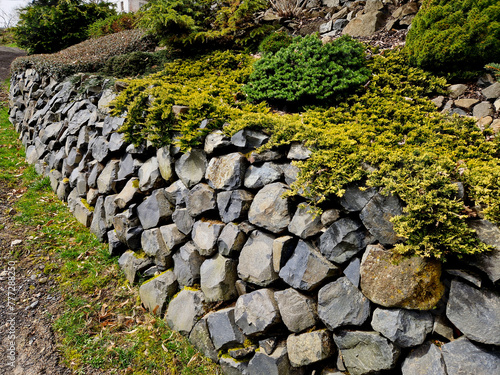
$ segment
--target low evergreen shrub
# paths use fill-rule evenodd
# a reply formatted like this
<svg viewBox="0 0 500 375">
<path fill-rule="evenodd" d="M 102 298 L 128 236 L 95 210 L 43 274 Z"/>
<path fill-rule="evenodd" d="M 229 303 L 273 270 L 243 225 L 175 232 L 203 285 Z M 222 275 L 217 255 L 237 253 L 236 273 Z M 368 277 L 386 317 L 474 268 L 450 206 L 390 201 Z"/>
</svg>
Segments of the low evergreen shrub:
<svg viewBox="0 0 500 375">
<path fill-rule="evenodd" d="M 283 48 L 287 47 L 292 43 L 293 37 L 288 34 L 287 32 L 283 31 L 278 31 L 273 33 L 272 33 L 263 39 L 259 46 L 259 52 L 266 53 L 275 53 L 279 50 Z"/>
<path fill-rule="evenodd" d="M 425 0 L 414 20 L 407 37 L 405 49 L 410 54 L 410 63 L 435 72 L 450 73 L 455 76 L 464 76 L 469 71 L 479 70 L 490 61 L 500 61 L 500 3 L 496 0 L 482 0 L 478 1 L 466 0 Z"/>
<path fill-rule="evenodd" d="M 253 102 L 266 101 L 279 104 L 286 103 L 291 103 L 295 105 L 329 103 L 344 97 L 369 80 L 370 73 L 366 66 L 365 49 L 364 45 L 348 36 L 344 36 L 330 43 L 323 44 L 317 35 L 295 38 L 289 46 L 281 49 L 273 54 L 266 54 L 256 62 L 248 83 L 244 88 L 249 100 Z"/>
<path fill-rule="evenodd" d="M 202 48 L 212 49 L 223 47 L 242 47 L 257 46 L 264 36 L 268 34 L 275 27 L 261 24 L 255 22 L 255 13 L 267 9 L 267 0 L 231 0 L 215 4 L 212 0 L 152 0 L 141 9 L 139 25 L 161 39 L 162 44 L 185 48 L 189 47 L 195 50 Z"/>
<path fill-rule="evenodd" d="M 88 33 L 89 37 L 99 37 L 107 35 L 126 30 L 134 29 L 138 20 L 138 17 L 136 13 L 119 13 L 121 14 L 111 16 L 104 19 L 99 20 L 90 25 L 88 29 Z"/>
<path fill-rule="evenodd" d="M 127 54 L 112 57 L 108 60 L 106 62 L 100 72 L 106 75 L 119 78 L 128 77 L 132 77 L 140 75 L 149 74 L 162 69 L 165 64 L 171 60 L 171 53 L 167 50 L 162 50 L 157 52 L 144 52 L 138 51 Z"/>
<path fill-rule="evenodd" d="M 500 64 L 498 63 L 489 63 L 484 67 L 493 73 L 497 80 L 498 81 L 500 81 Z"/>
</svg>

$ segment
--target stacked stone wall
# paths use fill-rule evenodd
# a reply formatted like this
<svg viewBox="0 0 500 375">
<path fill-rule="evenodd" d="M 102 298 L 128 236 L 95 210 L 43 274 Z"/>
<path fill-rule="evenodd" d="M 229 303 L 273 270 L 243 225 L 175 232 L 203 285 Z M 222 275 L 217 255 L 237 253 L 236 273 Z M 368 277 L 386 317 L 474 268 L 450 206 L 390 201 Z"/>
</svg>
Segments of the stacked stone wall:
<svg viewBox="0 0 500 375">
<path fill-rule="evenodd" d="M 482 241 L 495 246 L 496 251 L 462 263 L 444 264 L 419 258 L 394 259 L 388 249 L 402 240 L 393 230 L 390 217 L 403 214 L 404 204 L 397 197 L 381 195 L 378 190 L 351 185 L 342 198 L 332 200 L 319 217 L 314 215 L 304 199 L 284 197 L 299 170 L 292 162 L 310 157 L 310 151 L 298 143 L 260 153 L 254 151 L 269 139 L 267 134 L 245 129 L 230 137 L 217 130 L 206 137 L 203 148 L 182 153 L 174 145 L 156 149 L 148 145 L 135 146 L 127 143 L 117 130 L 125 119 L 108 115 L 106 105 L 116 94 L 88 84 L 92 78 L 82 74 L 72 81 L 58 82 L 31 69 L 11 77 L 10 116 L 26 149 L 26 157 L 39 173 L 49 177 L 52 188 L 78 219 L 102 241 L 108 241 L 110 254 L 119 256 L 118 262 L 130 284 L 138 284 L 143 306 L 166 321 L 171 328 L 187 336 L 205 355 L 220 364 L 225 374 L 370 374 L 375 373 L 430 374 L 500 374 L 500 294 L 500 229 L 485 219 L 472 223 Z"/>
</svg>

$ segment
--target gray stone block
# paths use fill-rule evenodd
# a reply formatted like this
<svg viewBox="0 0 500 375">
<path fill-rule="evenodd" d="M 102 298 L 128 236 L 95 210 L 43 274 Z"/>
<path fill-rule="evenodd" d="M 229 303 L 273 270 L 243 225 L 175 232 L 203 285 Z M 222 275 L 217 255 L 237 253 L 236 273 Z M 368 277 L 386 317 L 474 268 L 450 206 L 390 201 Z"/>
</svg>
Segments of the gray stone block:
<svg viewBox="0 0 500 375">
<path fill-rule="evenodd" d="M 173 254 L 174 268 L 174 272 L 178 281 L 180 286 L 186 286 L 191 287 L 196 284 L 199 284 L 200 280 L 200 268 L 205 259 L 201 256 L 193 242 L 189 242 L 184 245 L 178 251 Z"/>
<path fill-rule="evenodd" d="M 275 296 L 283 322 L 290 331 L 296 333 L 301 332 L 317 324 L 318 320 L 317 310 L 317 306 L 313 299 L 300 293 L 292 288 L 281 291 L 275 292 Z"/>
<path fill-rule="evenodd" d="M 167 270 L 159 275 L 143 283 L 139 289 L 139 293 L 142 303 L 148 311 L 156 315 L 161 316 L 165 313 L 168 298 L 172 297 L 177 292 L 178 284 L 175 275 L 171 270 Z"/>
<path fill-rule="evenodd" d="M 281 343 L 277 347 L 271 354 L 266 353 L 263 351 L 258 351 L 250 361 L 248 367 L 248 375 L 303 375 L 305 372 L 303 368 L 294 368 L 290 362 L 287 347 L 285 343 Z"/>
<path fill-rule="evenodd" d="M 250 207 L 248 214 L 248 220 L 253 224 L 261 227 L 275 233 L 279 233 L 285 230 L 289 224 L 291 219 L 288 198 L 283 198 L 282 195 L 289 190 L 288 186 L 282 183 L 277 182 L 266 186 L 257 193 Z"/>
<path fill-rule="evenodd" d="M 252 201 L 253 201 L 254 195 L 244 190 L 234 190 L 232 191 L 227 191 L 221 192 L 217 194 L 217 205 L 219 212 L 221 218 L 223 222 L 228 223 L 234 221 L 244 220 L 246 217 Z"/>
<path fill-rule="evenodd" d="M 230 307 L 209 313 L 205 317 L 207 321 L 208 327 L 213 344 L 216 350 L 224 350 L 244 345 L 245 337 L 241 331 L 235 323 L 234 312 L 235 307 Z"/>
<path fill-rule="evenodd" d="M 224 227 L 224 224 L 220 222 L 210 221 L 205 221 L 201 220 L 194 223 L 191 236 L 193 241 L 197 247 L 201 256 L 212 256 L 217 250 L 217 241 L 220 234 Z"/>
<path fill-rule="evenodd" d="M 247 240 L 247 235 L 238 225 L 233 223 L 228 223 L 222 230 L 218 238 L 217 243 L 218 252 L 222 255 L 235 258 L 239 256 L 240 252 Z"/>
<path fill-rule="evenodd" d="M 193 217 L 196 217 L 200 215 L 211 211 L 216 208 L 216 197 L 215 192 L 209 185 L 204 183 L 200 183 L 192 188 L 189 192 L 186 199 L 186 206 L 190 215 Z"/>
<path fill-rule="evenodd" d="M 183 208 L 177 207 L 172 214 L 172 219 L 174 223 L 175 223 L 177 227 L 183 234 L 188 235 L 191 233 L 195 220 L 189 213 L 187 209 Z"/>
<path fill-rule="evenodd" d="M 207 323 L 207 317 L 205 316 L 198 321 L 193 328 L 189 336 L 189 340 L 203 355 L 211 360 L 216 363 L 219 361 L 218 357 L 218 353 L 211 339 L 210 334 Z"/>
<path fill-rule="evenodd" d="M 247 161 L 243 154 L 239 153 L 232 153 L 227 155 L 212 158 L 209 163 L 206 172 L 205 177 L 211 187 L 217 190 L 233 190 L 237 189 L 242 185 L 245 174 L 247 163 Z"/>
<path fill-rule="evenodd" d="M 137 208 L 138 217 L 144 229 L 147 229 L 159 226 L 167 222 L 171 218 L 173 211 L 173 205 L 167 200 L 164 189 L 157 189 L 152 192 L 150 196 L 145 199 Z"/>
<path fill-rule="evenodd" d="M 242 280 L 261 286 L 268 286 L 276 280 L 278 279 L 278 274 L 274 271 L 272 258 L 273 252 L 273 242 L 275 237 L 269 234 L 256 230 L 250 234 L 249 238 L 240 252 L 238 268 L 238 275 Z"/>
<path fill-rule="evenodd" d="M 342 277 L 333 282 L 329 283 L 319 290 L 318 295 L 318 316 L 328 328 L 333 331 L 336 328 L 348 325 L 355 325 L 359 326 L 363 324 L 370 315 L 370 302 L 346 277 Z"/>
<path fill-rule="evenodd" d="M 318 287 L 332 277 L 336 276 L 340 273 L 340 269 L 330 262 L 315 248 L 310 244 L 300 240 L 295 249 L 293 254 L 284 266 L 280 270 L 279 275 L 287 284 L 297 289 L 306 291 L 310 291 Z"/>
<path fill-rule="evenodd" d="M 200 268 L 201 288 L 205 296 L 205 300 L 209 302 L 228 301 L 234 299 L 238 296 L 235 285 L 237 278 L 236 268 L 237 264 L 236 261 L 217 254 L 215 257 L 205 260 Z"/>
<path fill-rule="evenodd" d="M 244 178 L 244 186 L 249 189 L 259 189 L 267 185 L 280 180 L 283 174 L 282 170 L 279 166 L 272 162 L 266 162 L 259 166 L 255 165 L 250 166 L 246 171 Z"/>
<path fill-rule="evenodd" d="M 203 294 L 201 291 L 196 291 L 188 289 L 184 289 L 174 297 L 169 303 L 165 319 L 170 328 L 181 333 L 183 335 L 188 336 L 196 323 L 206 312 L 206 307 Z"/>
<path fill-rule="evenodd" d="M 500 371 L 500 351 L 496 348 L 490 348 L 477 345 L 463 337 L 446 344 L 441 347 L 442 353 L 446 366 L 447 374 L 460 374 L 487 375 L 498 374 Z"/>
<path fill-rule="evenodd" d="M 263 335 L 273 329 L 277 328 L 281 323 L 281 319 L 278 306 L 275 300 L 273 291 L 269 289 L 257 289 L 259 290 L 240 296 L 236 303 L 234 313 L 236 325 L 240 328 L 244 335 L 254 337 Z"/>
<path fill-rule="evenodd" d="M 206 156 L 204 152 L 200 150 L 194 150 L 184 154 L 175 162 L 175 172 L 186 187 L 190 188 L 199 183 L 204 177 L 206 172 L 207 166 L 207 160 Z"/>
<path fill-rule="evenodd" d="M 402 364 L 402 375 L 448 375 L 442 355 L 441 351 L 437 346 L 429 342 L 427 342 L 411 351 Z"/>
<path fill-rule="evenodd" d="M 321 232 L 323 228 L 321 221 L 321 216 L 313 212 L 309 212 L 313 209 L 308 205 L 299 205 L 289 225 L 288 226 L 288 230 L 292 233 L 303 239 L 311 237 Z"/>
<path fill-rule="evenodd" d="M 306 366 L 326 359 L 332 356 L 335 351 L 331 334 L 327 329 L 320 330 L 294 335 L 296 334 L 289 335 L 287 339 L 288 356 L 292 366 L 297 367 Z"/>
<path fill-rule="evenodd" d="M 158 161 L 157 157 L 152 157 L 145 162 L 139 169 L 138 173 L 139 181 L 139 189 L 144 192 L 150 191 L 160 187 L 164 180 L 161 178 Z"/>
</svg>

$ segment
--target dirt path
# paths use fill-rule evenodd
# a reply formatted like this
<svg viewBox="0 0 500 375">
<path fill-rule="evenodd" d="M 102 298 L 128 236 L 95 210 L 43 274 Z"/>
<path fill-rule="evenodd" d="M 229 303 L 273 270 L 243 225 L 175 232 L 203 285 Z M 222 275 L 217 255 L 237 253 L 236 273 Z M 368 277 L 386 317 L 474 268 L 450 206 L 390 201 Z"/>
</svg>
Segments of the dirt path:
<svg viewBox="0 0 500 375">
<path fill-rule="evenodd" d="M 23 226 L 14 221 L 15 214 L 14 203 L 24 194 L 24 189 L 13 186 L 7 186 L 5 182 L 0 179 L 0 374 L 11 375 L 37 375 L 41 374 L 54 375 L 72 374 L 70 370 L 59 364 L 60 360 L 52 327 L 53 320 L 61 310 L 61 297 L 56 282 L 44 275 L 43 270 L 49 259 L 42 246 L 38 248 L 31 248 L 27 242 L 29 233 L 37 228 Z M 0 49 L 0 57 L 4 57 Z"/>
<path fill-rule="evenodd" d="M 0 82 L 1 82 L 10 77 L 10 65 L 12 61 L 16 58 L 20 56 L 26 55 L 25 51 L 15 48 L 0 46 Z"/>
</svg>

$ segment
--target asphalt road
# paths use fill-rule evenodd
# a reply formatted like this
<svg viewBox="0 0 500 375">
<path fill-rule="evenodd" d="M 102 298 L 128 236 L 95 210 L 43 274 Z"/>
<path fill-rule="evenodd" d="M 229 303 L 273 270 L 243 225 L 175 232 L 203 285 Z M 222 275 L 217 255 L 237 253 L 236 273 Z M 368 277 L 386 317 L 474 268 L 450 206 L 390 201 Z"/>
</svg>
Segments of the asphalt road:
<svg viewBox="0 0 500 375">
<path fill-rule="evenodd" d="M 25 51 L 16 48 L 6 47 L 0 46 L 0 82 L 2 82 L 6 79 L 10 77 L 10 65 L 12 61 L 16 58 L 20 56 L 26 55 Z"/>
</svg>

